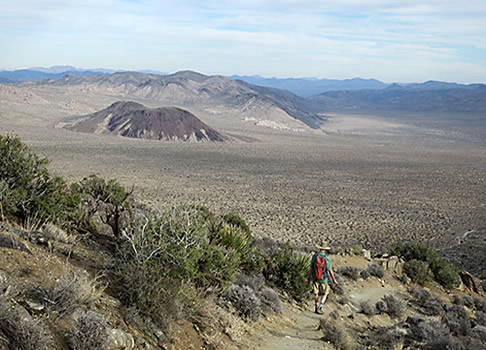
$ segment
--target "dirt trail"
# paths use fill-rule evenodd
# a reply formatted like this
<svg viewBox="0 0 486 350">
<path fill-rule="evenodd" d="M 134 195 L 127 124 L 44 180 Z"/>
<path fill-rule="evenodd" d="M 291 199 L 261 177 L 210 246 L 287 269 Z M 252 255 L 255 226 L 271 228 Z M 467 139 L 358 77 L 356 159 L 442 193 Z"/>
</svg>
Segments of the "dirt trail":
<svg viewBox="0 0 486 350">
<path fill-rule="evenodd" d="M 376 326 L 391 326 L 394 322 L 387 316 L 378 315 L 372 318 L 358 312 L 360 302 L 367 301 L 373 305 L 385 295 L 403 296 L 406 292 L 406 287 L 396 280 L 392 274 L 387 274 L 383 280 L 373 277 L 366 280 L 351 281 L 347 278 L 342 280 L 346 302 L 342 303 L 338 301 L 342 296 L 330 295 L 324 307 L 324 315 L 318 315 L 313 312 L 313 302 L 309 301 L 308 305 L 303 307 L 293 303 L 285 305 L 285 311 L 281 314 L 273 315 L 258 322 L 253 329 L 253 333 L 239 348 L 244 349 L 257 349 L 268 350 L 279 349 L 283 350 L 298 349 L 335 349 L 332 345 L 322 340 L 323 334 L 319 327 L 320 319 L 330 317 L 329 313 L 335 311 L 340 323 L 345 324 L 353 328 L 366 328 L 372 324 Z M 370 262 L 360 257 L 349 256 L 345 257 L 334 256 L 333 261 L 337 267 L 348 266 L 353 266 L 360 269 L 365 269 Z"/>
<path fill-rule="evenodd" d="M 303 310 L 293 305 L 287 305 L 283 314 L 262 320 L 254 330 L 254 333 L 248 343 L 243 346 L 242 349 L 260 349 L 264 350 L 277 349 L 283 350 L 302 349 L 332 349 L 332 346 L 321 340 L 322 336 L 322 332 L 318 329 L 320 317 L 324 317 L 307 310 Z"/>
</svg>

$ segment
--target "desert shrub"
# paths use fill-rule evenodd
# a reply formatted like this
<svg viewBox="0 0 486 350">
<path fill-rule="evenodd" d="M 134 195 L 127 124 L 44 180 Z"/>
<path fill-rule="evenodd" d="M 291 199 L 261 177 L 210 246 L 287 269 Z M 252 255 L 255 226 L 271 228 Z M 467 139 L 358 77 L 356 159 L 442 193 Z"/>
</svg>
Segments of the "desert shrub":
<svg viewBox="0 0 486 350">
<path fill-rule="evenodd" d="M 319 329 L 323 332 L 323 336 L 322 340 L 329 342 L 334 345 L 335 348 L 341 350 L 354 349 L 355 345 L 350 336 L 345 331 L 344 327 L 340 326 L 335 322 L 330 321 L 326 319 L 321 319 L 320 322 Z"/>
<path fill-rule="evenodd" d="M 352 248 L 352 254 L 355 255 L 360 255 L 362 250 L 363 250 L 363 247 L 360 245 L 354 245 Z"/>
<path fill-rule="evenodd" d="M 474 307 L 475 306 L 473 297 L 471 295 L 467 295 L 462 298 L 464 306 L 469 307 L 467 308 L 473 309 Z"/>
<path fill-rule="evenodd" d="M 330 279 L 329 277 L 328 282 L 329 286 L 332 291 L 337 295 L 343 295 L 344 293 L 343 282 L 339 274 L 335 273 L 335 277 L 338 283 L 339 284 L 335 284 L 331 277 Z"/>
<path fill-rule="evenodd" d="M 258 291 L 262 289 L 265 284 L 265 277 L 261 274 L 253 275 L 249 275 L 245 273 L 241 273 L 243 274 L 239 274 L 235 280 L 234 284 L 242 285 L 246 285 L 250 287 L 255 291 Z"/>
<path fill-rule="evenodd" d="M 476 322 L 480 325 L 484 327 L 486 327 L 486 313 L 482 311 L 476 311 L 475 315 L 476 319 Z"/>
<path fill-rule="evenodd" d="M 371 316 L 376 314 L 376 310 L 374 306 L 367 301 L 361 301 L 360 304 L 360 308 L 362 313 L 368 316 Z"/>
<path fill-rule="evenodd" d="M 279 313 L 283 312 L 283 307 L 280 301 L 280 299 L 277 293 L 273 289 L 269 288 L 264 288 L 264 289 L 257 293 L 257 297 L 261 300 L 261 303 L 263 311 L 271 310 L 271 311 Z"/>
<path fill-rule="evenodd" d="M 355 267 L 350 266 L 346 266 L 346 267 L 339 269 L 339 273 L 344 276 L 349 278 L 353 280 L 357 280 L 358 279 L 360 275 L 359 270 Z"/>
<path fill-rule="evenodd" d="M 23 225 L 28 225 L 35 228 L 46 222 L 60 220 L 63 213 L 65 200 L 64 181 L 61 177 L 51 177 L 46 166 L 48 162 L 47 158 L 40 158 L 16 137 L 0 136 L 0 190 L 0 214 L 19 221 Z"/>
<path fill-rule="evenodd" d="M 69 271 L 58 279 L 56 285 L 51 288 L 48 292 L 48 299 L 51 304 L 52 302 L 51 308 L 57 312 L 59 317 L 72 312 L 76 309 L 82 306 L 88 307 L 92 307 L 101 296 L 105 288 L 105 286 L 101 284 L 99 278 L 91 279 L 86 272 L 79 271 L 75 272 Z"/>
<path fill-rule="evenodd" d="M 381 265 L 375 263 L 373 264 L 369 264 L 367 270 L 371 276 L 374 276 L 378 278 L 383 278 L 385 274 L 385 270 L 384 269 Z"/>
<path fill-rule="evenodd" d="M 391 295 L 387 295 L 377 302 L 375 306 L 378 311 L 384 313 L 388 314 L 390 317 L 397 318 L 401 316 L 404 310 L 404 308 L 401 302 L 396 298 Z"/>
<path fill-rule="evenodd" d="M 411 293 L 414 298 L 414 302 L 419 306 L 421 306 L 426 314 L 431 315 L 439 315 L 443 309 L 442 304 L 440 298 L 432 295 L 429 291 L 425 289 L 421 289 L 417 288 L 418 289 L 411 289 Z"/>
<path fill-rule="evenodd" d="M 446 336 L 439 338 L 428 343 L 426 345 L 424 348 L 428 350 L 445 350 L 443 349 L 452 350 L 465 350 L 469 349 L 464 343 L 462 340 L 457 338 L 450 335 L 446 335 Z"/>
<path fill-rule="evenodd" d="M 474 295 L 473 296 L 474 308 L 477 310 L 482 310 L 480 311 L 486 312 L 486 300 L 478 296 Z"/>
<path fill-rule="evenodd" d="M 31 350 L 48 349 L 52 338 L 39 321 L 35 320 L 28 315 L 28 318 L 7 302 L 4 297 L 0 296 L 0 334 L 3 333 L 7 339 L 9 345 L 9 349 L 16 349 Z"/>
<path fill-rule="evenodd" d="M 404 265 L 404 271 L 411 280 L 416 283 L 423 285 L 428 281 L 433 280 L 433 275 L 431 271 L 427 262 L 414 259 L 407 261 Z"/>
<path fill-rule="evenodd" d="M 260 316 L 262 310 L 261 301 L 258 297 L 253 289 L 248 286 L 232 285 L 226 293 L 226 297 L 232 304 L 237 310 L 239 315 L 253 322 L 257 321 Z"/>
<path fill-rule="evenodd" d="M 362 270 L 360 273 L 360 277 L 364 279 L 365 280 L 366 280 L 371 276 L 368 270 Z"/>
<path fill-rule="evenodd" d="M 228 213 L 223 216 L 223 220 L 227 223 L 233 226 L 239 227 L 240 229 L 248 235 L 252 235 L 250 229 L 245 220 L 238 215 L 233 213 Z"/>
<path fill-rule="evenodd" d="M 288 243 L 281 248 L 270 253 L 267 266 L 264 270 L 264 274 L 267 280 L 277 286 L 283 289 L 293 297 L 300 300 L 306 297 L 309 292 L 307 285 L 308 272 L 311 258 L 309 256 L 296 253 L 289 243 Z"/>
<path fill-rule="evenodd" d="M 401 349 L 403 346 L 404 334 L 395 327 L 390 328 L 378 327 L 379 328 L 372 329 L 366 341 L 367 349 L 373 349 L 378 350 L 387 349 Z"/>
<path fill-rule="evenodd" d="M 445 336 L 449 334 L 449 330 L 437 321 L 427 321 L 419 316 L 412 316 L 407 318 L 406 323 L 408 325 L 409 331 L 406 337 L 407 342 L 412 344 L 416 343 L 429 342 Z"/>
<path fill-rule="evenodd" d="M 407 261 L 415 260 L 425 262 L 428 264 L 433 274 L 436 281 L 447 288 L 453 288 L 460 285 L 459 269 L 445 260 L 441 258 L 438 252 L 418 242 L 408 242 L 404 243 L 396 243 L 392 245 L 391 250 L 392 254 L 403 258 Z"/>
<path fill-rule="evenodd" d="M 456 295 L 453 295 L 452 299 L 452 303 L 456 305 L 459 305 L 464 306 L 464 300 L 460 297 Z"/>
<path fill-rule="evenodd" d="M 66 335 L 70 349 L 77 350 L 94 350 L 107 348 L 107 325 L 104 316 L 91 310 L 87 311 L 88 312 L 83 311 L 78 314 L 74 322 L 74 327 Z"/>
<path fill-rule="evenodd" d="M 443 315 L 443 322 L 450 330 L 450 332 L 457 336 L 466 336 L 469 334 L 471 327 L 470 317 L 464 307 L 458 305 L 454 305 Z"/>
<path fill-rule="evenodd" d="M 114 179 L 108 181 L 95 175 L 91 175 L 82 179 L 79 183 L 71 184 L 69 200 L 67 207 L 72 228 L 84 232 L 89 232 L 94 233 L 98 231 L 95 219 L 99 218 L 103 224 L 108 225 L 111 229 L 112 234 L 116 237 L 121 237 L 122 226 L 124 215 L 129 209 L 131 204 L 130 199 L 131 191 L 129 192 Z"/>
<path fill-rule="evenodd" d="M 171 323 L 191 304 L 209 293 L 222 292 L 232 283 L 252 250 L 252 237 L 238 226 L 230 225 L 198 206 L 180 206 L 172 209 L 158 216 L 144 217 L 125 228 L 122 242 L 119 246 L 119 251 L 115 258 L 115 268 L 113 283 L 114 291 L 126 305 L 136 307 L 142 315 L 148 316 L 168 331 Z M 134 286 L 126 290 L 126 285 Z"/>
<path fill-rule="evenodd" d="M 435 280 L 442 285 L 447 288 L 454 288 L 460 286 L 461 280 L 459 274 L 459 269 L 455 265 L 451 264 L 441 258 L 440 260 L 437 260 L 431 264 L 431 268 L 434 274 Z"/>
</svg>

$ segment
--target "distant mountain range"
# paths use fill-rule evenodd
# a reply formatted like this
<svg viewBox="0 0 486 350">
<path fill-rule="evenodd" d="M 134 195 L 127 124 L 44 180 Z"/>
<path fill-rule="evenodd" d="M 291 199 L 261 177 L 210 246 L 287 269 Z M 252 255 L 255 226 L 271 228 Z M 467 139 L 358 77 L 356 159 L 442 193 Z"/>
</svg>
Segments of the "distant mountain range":
<svg viewBox="0 0 486 350">
<path fill-rule="evenodd" d="M 387 84 L 374 79 L 356 79 L 338 80 L 306 78 L 292 79 L 265 78 L 258 76 L 208 76 L 190 71 L 185 71 L 167 75 L 158 73 L 122 72 L 111 73 L 108 69 L 83 70 L 70 66 L 56 66 L 49 68 L 37 68 L 13 71 L 0 71 L 0 82 L 9 83 L 29 80 L 45 84 L 61 86 L 92 85 L 101 88 L 115 88 L 125 96 L 132 96 L 146 98 L 184 107 L 196 106 L 212 113 L 221 113 L 229 111 L 240 115 L 249 122 L 278 129 L 299 129 L 298 121 L 316 130 L 325 120 L 316 113 L 335 112 L 358 113 L 391 112 L 486 113 L 486 84 L 463 84 L 435 81 L 407 84 Z"/>
<path fill-rule="evenodd" d="M 390 85 L 375 79 L 367 79 L 357 78 L 341 80 L 308 78 L 288 78 L 284 79 L 280 78 L 265 78 L 257 75 L 253 76 L 244 76 L 232 75 L 230 78 L 244 81 L 251 84 L 270 87 L 287 90 L 303 97 L 308 97 L 329 91 L 351 90 L 376 89 L 384 89 Z"/>
<path fill-rule="evenodd" d="M 430 81 L 425 83 L 402 86 L 394 84 L 385 89 L 379 90 L 337 91 L 328 92 L 312 97 L 311 100 L 327 111 L 346 112 L 381 112 L 456 113 L 472 113 L 479 114 L 486 113 L 486 85 L 480 84 L 465 85 Z"/>
<path fill-rule="evenodd" d="M 44 68 L 40 67 L 8 71 L 6 70 L 0 71 L 0 82 L 6 82 L 10 83 L 14 82 L 35 81 L 40 81 L 48 79 L 58 79 L 66 75 L 76 76 L 99 75 L 108 75 L 114 72 L 106 69 L 85 70 L 76 69 L 75 67 L 67 66 L 56 66 L 49 68 Z"/>
</svg>

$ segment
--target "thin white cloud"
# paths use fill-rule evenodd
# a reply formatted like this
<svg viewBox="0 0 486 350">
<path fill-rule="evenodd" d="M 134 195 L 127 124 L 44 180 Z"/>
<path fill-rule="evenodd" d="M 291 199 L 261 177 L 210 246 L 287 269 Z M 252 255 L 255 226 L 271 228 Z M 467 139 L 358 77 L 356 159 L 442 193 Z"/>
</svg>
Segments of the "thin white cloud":
<svg viewBox="0 0 486 350">
<path fill-rule="evenodd" d="M 475 76 L 486 82 L 486 74 L 480 63 L 486 65 L 486 2 L 473 0 L 440 0 L 399 2 L 390 0 L 346 0 L 340 1 L 282 0 L 246 1 L 237 3 L 225 0 L 215 0 L 202 3 L 191 0 L 183 0 L 176 2 L 148 0 L 133 1 L 125 0 L 21 0 L 5 5 L 0 14 L 0 37 L 7 55 L 0 56 L 0 67 L 15 68 L 20 64 L 28 66 L 62 63 L 120 68 L 150 68 L 168 71 L 181 69 L 180 65 L 210 73 L 231 73 L 285 76 L 321 76 L 337 73 L 343 78 L 362 76 L 393 80 L 407 76 L 408 80 L 447 79 L 447 76 Z M 334 66 L 332 71 L 321 66 Z"/>
</svg>

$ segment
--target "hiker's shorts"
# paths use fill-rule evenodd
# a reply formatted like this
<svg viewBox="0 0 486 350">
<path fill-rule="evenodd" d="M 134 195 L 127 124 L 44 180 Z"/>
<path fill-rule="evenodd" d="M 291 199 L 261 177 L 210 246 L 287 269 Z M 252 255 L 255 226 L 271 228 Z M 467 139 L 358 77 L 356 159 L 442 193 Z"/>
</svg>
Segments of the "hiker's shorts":
<svg viewBox="0 0 486 350">
<path fill-rule="evenodd" d="M 328 283 L 321 282 L 317 282 L 313 281 L 312 284 L 313 291 L 314 295 L 318 294 L 319 295 L 326 295 L 326 297 L 329 293 L 329 287 Z"/>
</svg>

